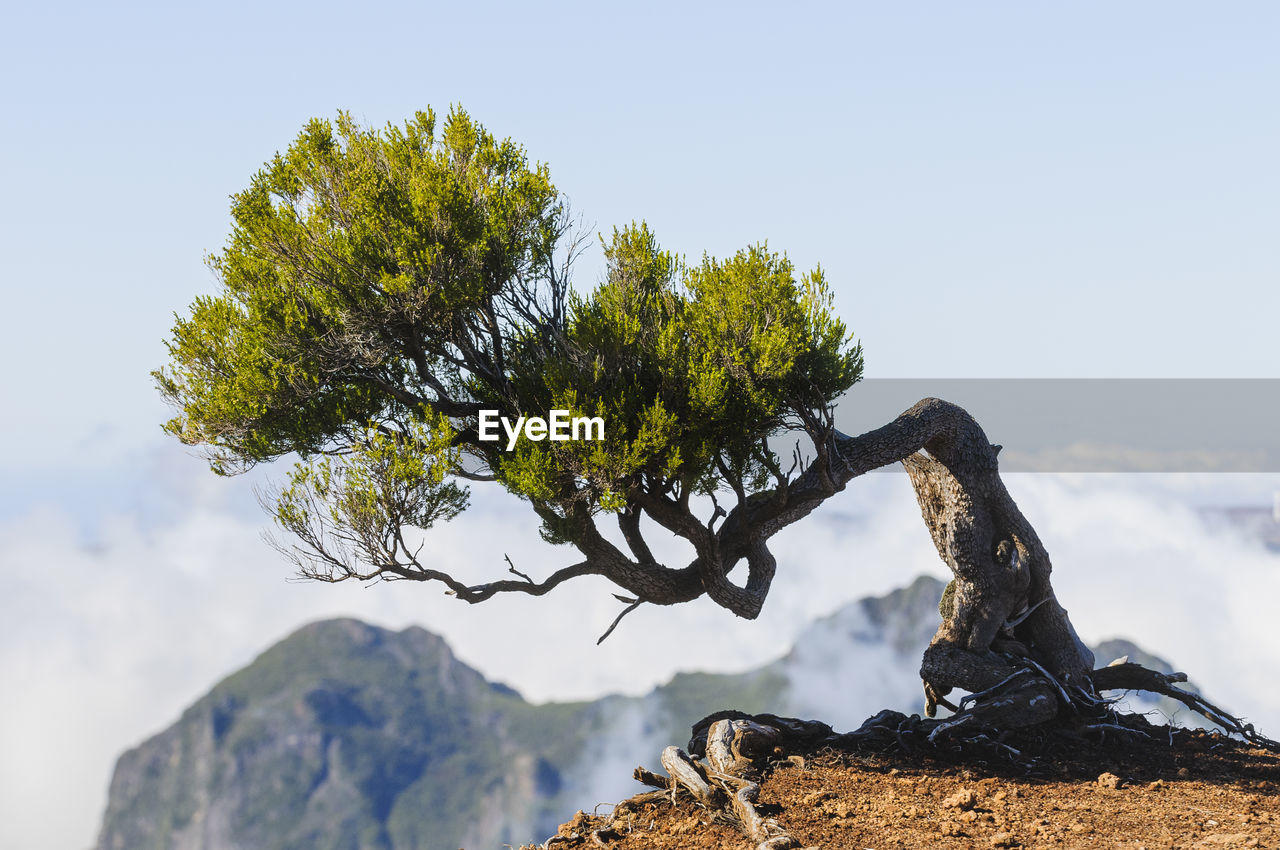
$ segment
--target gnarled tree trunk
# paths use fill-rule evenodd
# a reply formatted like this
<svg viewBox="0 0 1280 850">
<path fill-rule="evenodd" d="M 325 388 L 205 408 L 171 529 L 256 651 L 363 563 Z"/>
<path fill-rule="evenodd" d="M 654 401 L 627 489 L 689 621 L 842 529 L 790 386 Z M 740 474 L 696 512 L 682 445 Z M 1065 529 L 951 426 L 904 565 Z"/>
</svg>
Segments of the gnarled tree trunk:
<svg viewBox="0 0 1280 850">
<path fill-rule="evenodd" d="M 999 477 L 997 457 L 1000 447 L 991 444 L 977 422 L 961 407 L 936 399 L 925 399 L 884 427 L 855 438 L 839 437 L 836 445 L 846 465 L 856 469 L 893 455 L 902 462 L 911 480 L 926 525 L 939 554 L 955 575 L 942 604 L 943 621 L 924 656 L 920 674 L 925 684 L 927 713 L 932 716 L 938 701 L 955 687 L 977 693 L 997 686 L 1019 670 L 1018 658 L 1039 664 L 1060 681 L 1087 686 L 1095 658 L 1076 635 L 1065 610 L 1053 595 L 1050 558 L 1033 528 L 1019 510 Z M 1044 681 L 1030 681 L 1008 697 L 1006 705 L 989 704 L 987 715 L 992 725 L 1026 725 L 1051 718 L 1058 710 L 1054 686 Z"/>
</svg>

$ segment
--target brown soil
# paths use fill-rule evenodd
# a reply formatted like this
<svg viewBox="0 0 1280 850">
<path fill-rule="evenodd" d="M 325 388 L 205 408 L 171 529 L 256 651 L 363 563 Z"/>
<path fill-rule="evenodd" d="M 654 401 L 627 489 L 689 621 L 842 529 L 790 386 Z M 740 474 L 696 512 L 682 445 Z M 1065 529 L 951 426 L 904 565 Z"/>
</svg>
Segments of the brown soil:
<svg viewBox="0 0 1280 850">
<path fill-rule="evenodd" d="M 1059 735 L 1033 740 L 1005 739 L 1022 753 L 1037 752 L 1036 765 L 964 754 L 849 753 L 827 749 L 803 755 L 777 753 L 763 780 L 759 800 L 760 814 L 776 819 L 802 846 L 856 850 L 863 848 L 1075 847 L 1101 848 L 1280 848 L 1280 757 L 1210 733 L 1180 730 L 1173 738 L 1091 741 Z M 743 833 L 682 794 L 674 801 L 652 802 L 621 818 L 596 841 L 591 834 L 606 825 L 604 818 L 580 814 L 563 828 L 551 848 L 604 847 L 628 850 L 659 848 L 742 850 L 750 846 Z"/>
</svg>

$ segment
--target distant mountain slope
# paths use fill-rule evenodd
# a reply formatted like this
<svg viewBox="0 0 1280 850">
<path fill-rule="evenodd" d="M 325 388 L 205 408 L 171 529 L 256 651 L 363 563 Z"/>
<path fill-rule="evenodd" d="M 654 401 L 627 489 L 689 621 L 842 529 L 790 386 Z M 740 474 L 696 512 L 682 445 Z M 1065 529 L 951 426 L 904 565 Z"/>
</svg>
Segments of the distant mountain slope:
<svg viewBox="0 0 1280 850">
<path fill-rule="evenodd" d="M 883 597 L 862 599 L 807 627 L 787 656 L 754 671 L 738 674 L 683 673 L 641 698 L 613 696 L 587 703 L 533 705 L 457 660 L 442 639 L 417 627 L 396 633 L 352 620 L 325 621 L 302 628 L 214 688 L 168 729 L 119 758 L 97 850 L 442 850 L 494 848 L 543 838 L 580 808 L 621 799 L 641 789 L 628 777 L 636 763 L 654 765 L 663 746 L 686 742 L 692 722 L 723 708 L 821 718 L 838 728 L 852 728 L 881 708 L 920 710 L 919 655 L 937 626 L 942 582 L 924 577 Z M 1131 644 L 1112 641 L 1098 657 L 1103 664 L 1114 654 L 1139 653 Z"/>
<path fill-rule="evenodd" d="M 564 784 L 556 765 L 570 761 L 598 728 L 601 714 L 585 704 L 532 707 L 510 689 L 489 682 L 454 657 L 442 639 L 417 627 L 395 633 L 349 619 L 310 624 L 275 646 L 191 707 L 174 726 L 120 757 L 113 779 L 99 847 L 103 850 L 238 848 L 288 849 L 500 847 L 553 827 L 565 808 L 557 798 Z"/>
</svg>

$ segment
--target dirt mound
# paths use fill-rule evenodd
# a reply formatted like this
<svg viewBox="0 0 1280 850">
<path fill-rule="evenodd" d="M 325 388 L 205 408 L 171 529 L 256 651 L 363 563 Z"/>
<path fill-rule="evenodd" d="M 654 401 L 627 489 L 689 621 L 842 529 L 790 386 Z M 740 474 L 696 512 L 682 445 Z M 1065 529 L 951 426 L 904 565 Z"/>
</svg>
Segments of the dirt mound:
<svg viewBox="0 0 1280 850">
<path fill-rule="evenodd" d="M 808 753 L 774 753 L 761 777 L 757 808 L 762 816 L 778 821 L 801 847 L 852 848 L 1083 847 L 1174 848 L 1280 847 L 1280 758 L 1270 752 L 1198 729 L 1167 732 L 1158 737 L 1123 735 L 1090 740 L 1061 734 L 1012 736 L 1002 742 L 1021 754 L 1036 753 L 1033 765 L 1002 750 L 1005 756 L 943 751 L 932 753 L 847 751 L 827 747 Z M 611 820 L 581 813 L 543 846 L 557 850 L 581 847 L 743 850 L 754 845 L 735 824 L 683 793 L 660 792 L 639 798 Z"/>
</svg>

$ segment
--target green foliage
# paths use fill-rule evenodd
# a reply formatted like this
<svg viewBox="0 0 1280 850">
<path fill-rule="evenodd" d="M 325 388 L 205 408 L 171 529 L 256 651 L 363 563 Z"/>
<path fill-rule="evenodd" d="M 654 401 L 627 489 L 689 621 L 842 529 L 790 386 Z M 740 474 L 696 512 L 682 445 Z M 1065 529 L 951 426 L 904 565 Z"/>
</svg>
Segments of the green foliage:
<svg viewBox="0 0 1280 850">
<path fill-rule="evenodd" d="M 642 481 L 663 491 L 685 489 L 706 493 L 728 484 L 759 491 L 779 462 L 762 441 L 780 432 L 803 427 L 805 419 L 826 408 L 861 376 L 861 353 L 841 321 L 830 314 L 831 297 L 820 268 L 796 281 L 791 261 L 758 245 L 723 261 L 708 257 L 691 269 L 660 249 L 646 224 L 616 230 L 604 250 L 609 263 L 607 279 L 589 297 L 572 299 L 565 353 L 532 365 L 524 379 L 531 385 L 542 384 L 544 404 L 604 417 L 609 429 L 609 443 L 529 443 L 503 467 L 525 493 L 551 491 L 566 472 L 590 487 L 597 506 L 617 511 Z M 554 453 L 556 464 L 540 459 Z"/>
<path fill-rule="evenodd" d="M 641 492 L 677 499 L 727 488 L 743 498 L 783 479 L 768 438 L 795 429 L 825 440 L 830 405 L 861 375 L 861 351 L 831 308 L 831 296 L 820 268 L 797 278 L 791 261 L 761 245 L 691 266 L 661 249 L 645 224 L 616 229 L 604 246 L 608 273 L 594 292 L 576 295 L 567 284 L 568 263 L 574 252 L 565 206 L 544 165 L 531 165 L 521 147 L 498 139 L 457 108 L 439 129 L 431 111 L 381 131 L 361 129 L 346 115 L 310 122 L 285 153 L 276 155 L 232 201 L 233 230 L 226 246 L 208 261 L 222 283 L 222 293 L 198 299 L 187 316 L 177 318 L 168 345 L 171 361 L 154 376 L 177 413 L 165 428 L 186 443 L 207 445 L 215 471 L 229 473 L 294 452 L 303 459 L 273 509 L 280 524 L 315 550 L 333 542 L 380 568 L 404 555 L 396 542 L 402 527 L 425 528 L 464 509 L 467 497 L 451 476 L 491 477 L 535 505 L 549 540 L 573 543 L 582 532 L 582 514 L 631 510 Z M 476 433 L 478 411 L 488 407 L 513 420 L 559 409 L 606 422 L 603 441 L 485 442 Z"/>
<path fill-rule="evenodd" d="M 938 607 L 939 613 L 944 621 L 949 621 L 953 617 L 955 608 L 955 597 L 956 582 L 954 579 L 946 585 Z"/>
<path fill-rule="evenodd" d="M 369 420 L 405 420 L 420 414 L 412 394 L 399 392 L 429 377 L 456 391 L 464 381 L 456 363 L 477 315 L 519 275 L 535 275 L 552 259 L 562 205 L 544 166 L 530 168 L 522 149 L 508 141 L 498 142 L 464 112 L 454 110 L 437 136 L 434 113 L 420 113 L 402 128 L 362 130 L 344 113 L 335 122 L 312 120 L 284 155 L 277 155 L 232 202 L 233 231 L 228 245 L 208 262 L 224 285 L 223 295 L 198 299 L 189 318 L 178 317 L 169 344 L 171 367 L 155 373 L 161 389 L 180 412 L 165 428 L 188 443 L 209 444 L 221 464 L 251 464 L 290 452 L 309 454 L 358 441 L 358 432 Z"/>
<path fill-rule="evenodd" d="M 445 478 L 459 461 L 451 427 L 446 417 L 428 414 L 423 421 L 414 421 L 405 432 L 392 432 L 372 427 L 347 455 L 339 458 L 321 457 L 297 463 L 288 484 L 278 495 L 273 510 L 277 523 L 314 550 L 344 548 L 356 558 L 383 564 L 392 562 L 406 545 L 402 538 L 402 528 L 430 529 L 437 521 L 451 519 L 467 507 L 468 491 Z"/>
</svg>

